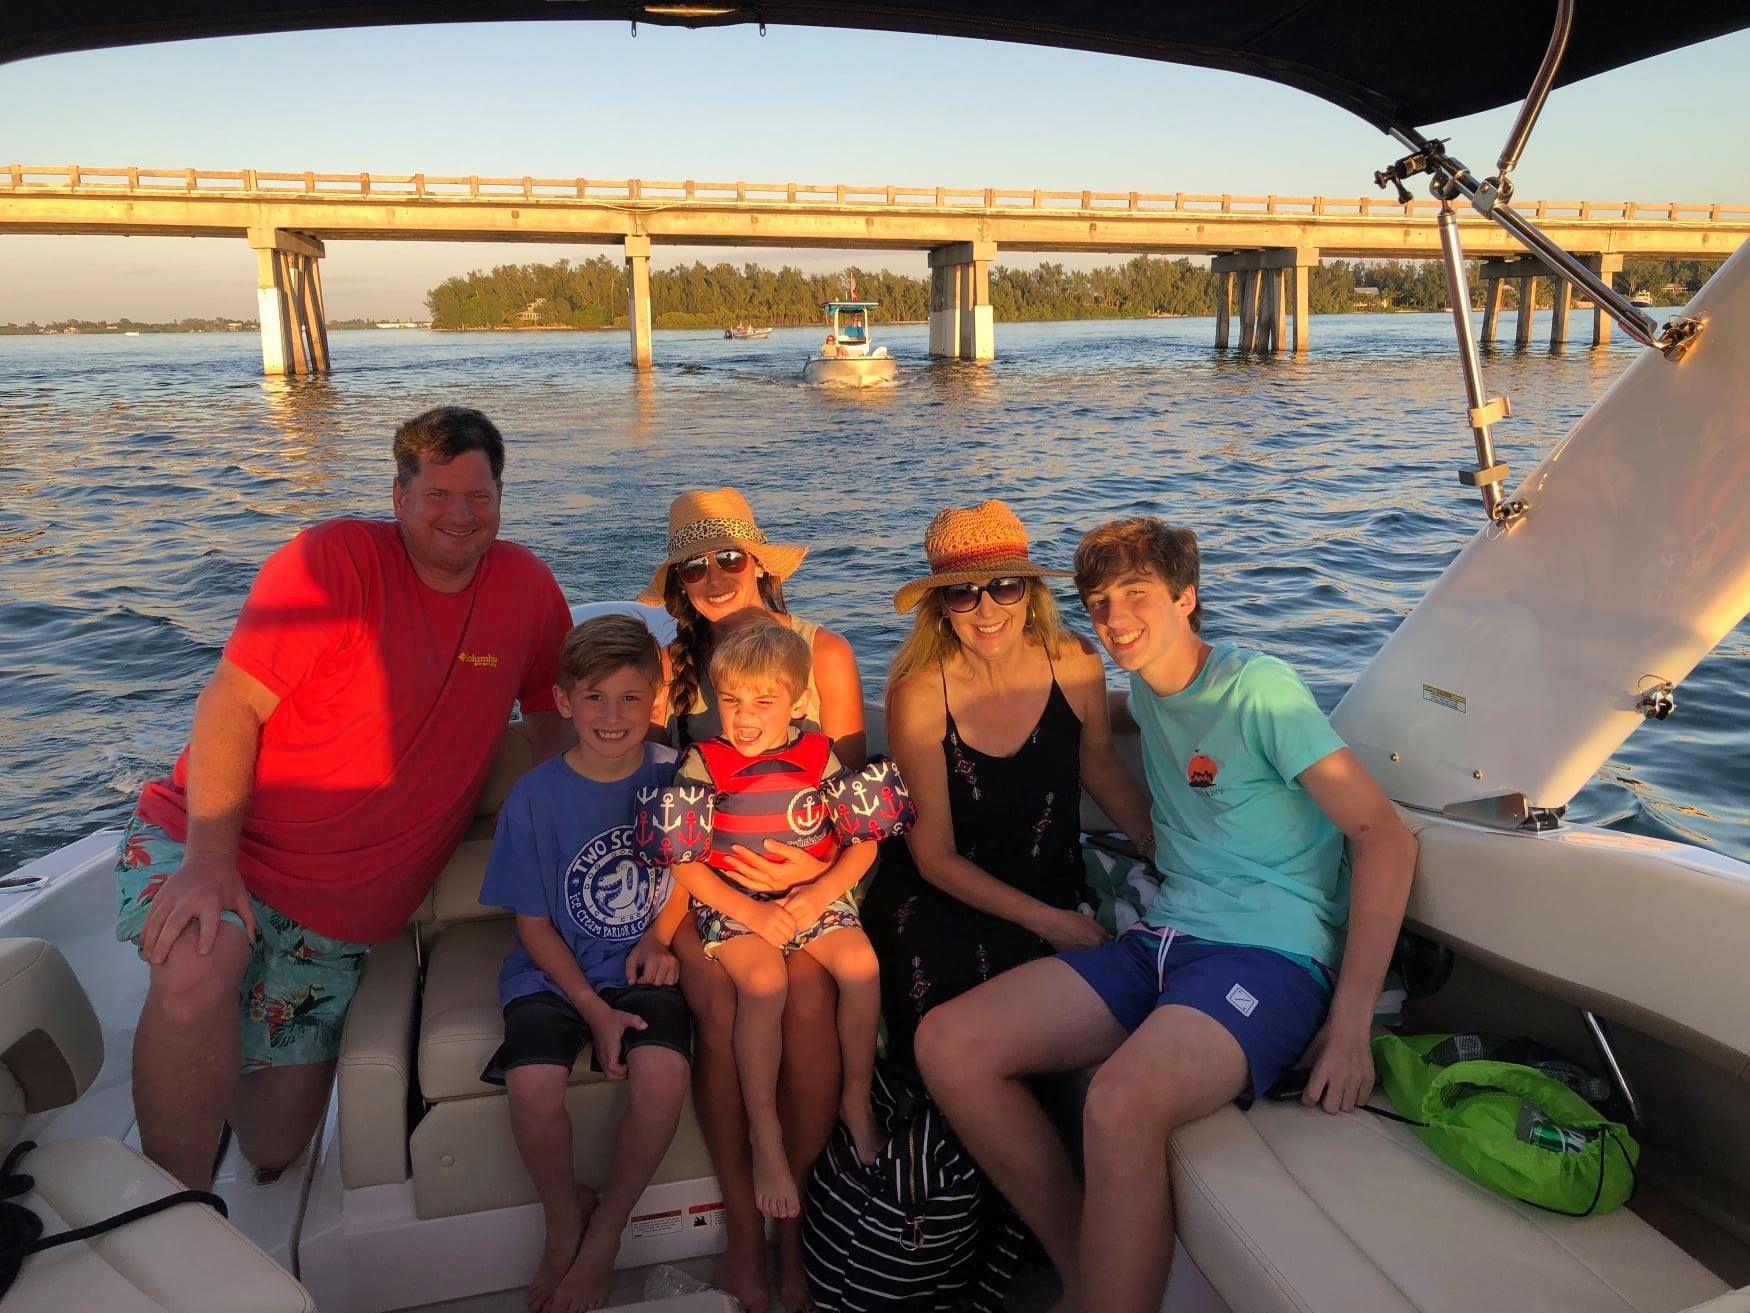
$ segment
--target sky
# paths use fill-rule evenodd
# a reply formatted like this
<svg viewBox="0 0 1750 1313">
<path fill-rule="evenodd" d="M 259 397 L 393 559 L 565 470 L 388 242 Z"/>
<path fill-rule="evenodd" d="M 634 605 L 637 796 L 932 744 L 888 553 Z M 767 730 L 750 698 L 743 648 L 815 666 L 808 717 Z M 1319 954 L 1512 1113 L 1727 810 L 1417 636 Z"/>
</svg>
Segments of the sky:
<svg viewBox="0 0 1750 1313">
<path fill-rule="evenodd" d="M 1371 173 L 1402 153 L 1378 131 L 1310 95 L 1241 76 L 1109 56 L 956 39 L 749 26 L 698 31 L 594 22 L 388 28 L 197 41 L 43 58 L 0 66 L 0 163 L 292 171 L 675 178 L 1079 190 L 1353 196 L 1372 193 Z M 1554 92 L 1515 178 L 1520 197 L 1741 203 L 1750 198 L 1750 103 L 1738 87 L 1750 62 L 1750 31 L 1648 61 Z M 255 258 L 241 240 L 0 235 L 0 322 L 255 315 Z M 609 247 L 331 241 L 322 280 L 332 318 L 422 318 L 425 291 L 448 276 L 502 263 L 591 258 Z M 923 254 L 658 249 L 655 263 L 755 259 L 824 271 L 852 263 L 925 273 Z M 1480 173 L 1488 172 L 1514 114 L 1512 107 L 1426 128 Z M 866 114 L 825 131 L 816 91 L 824 74 L 866 87 Z"/>
</svg>

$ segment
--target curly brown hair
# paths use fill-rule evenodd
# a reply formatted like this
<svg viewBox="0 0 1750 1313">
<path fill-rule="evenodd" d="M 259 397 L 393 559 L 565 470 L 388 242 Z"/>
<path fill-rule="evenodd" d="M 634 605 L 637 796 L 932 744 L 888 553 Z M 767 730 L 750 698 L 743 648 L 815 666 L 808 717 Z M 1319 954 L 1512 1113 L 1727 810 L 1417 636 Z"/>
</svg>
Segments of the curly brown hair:
<svg viewBox="0 0 1750 1313">
<path fill-rule="evenodd" d="M 1153 571 L 1166 583 L 1173 598 L 1180 598 L 1187 587 L 1197 588 L 1197 602 L 1188 619 L 1192 632 L 1200 632 L 1203 610 L 1200 582 L 1200 554 L 1195 533 L 1188 528 L 1174 527 L 1158 516 L 1137 516 L 1106 522 L 1085 533 L 1074 556 L 1075 585 L 1084 602 L 1096 589 L 1133 570 Z"/>
</svg>

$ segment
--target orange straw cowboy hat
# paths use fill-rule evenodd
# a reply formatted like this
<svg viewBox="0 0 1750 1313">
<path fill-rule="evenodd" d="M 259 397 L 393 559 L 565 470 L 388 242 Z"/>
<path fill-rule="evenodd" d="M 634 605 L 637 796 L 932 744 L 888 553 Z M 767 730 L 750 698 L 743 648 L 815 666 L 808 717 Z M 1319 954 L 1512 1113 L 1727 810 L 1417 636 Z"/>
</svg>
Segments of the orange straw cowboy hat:
<svg viewBox="0 0 1750 1313">
<path fill-rule="evenodd" d="M 1018 518 L 1002 501 L 993 499 L 971 508 L 947 508 L 936 515 L 924 533 L 924 549 L 931 571 L 927 577 L 908 582 L 894 594 L 894 607 L 901 612 L 912 611 L 931 589 L 1010 576 L 1037 577 L 1072 577 L 1072 572 L 1041 567 L 1029 559 L 1027 536 Z"/>
<path fill-rule="evenodd" d="M 666 559 L 656 568 L 649 590 L 639 596 L 641 602 L 662 605 L 667 573 L 672 566 L 693 557 L 730 547 L 744 549 L 764 570 L 782 582 L 794 572 L 807 554 L 807 547 L 769 541 L 755 521 L 752 511 L 742 494 L 732 487 L 685 492 L 673 500 L 669 511 Z"/>
</svg>

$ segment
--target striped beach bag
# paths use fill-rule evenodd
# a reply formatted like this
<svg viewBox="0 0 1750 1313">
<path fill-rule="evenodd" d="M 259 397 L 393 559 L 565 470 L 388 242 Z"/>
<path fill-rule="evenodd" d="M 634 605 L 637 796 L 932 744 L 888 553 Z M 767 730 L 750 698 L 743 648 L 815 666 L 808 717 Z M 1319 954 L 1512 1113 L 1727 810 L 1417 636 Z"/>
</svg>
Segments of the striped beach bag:
<svg viewBox="0 0 1750 1313">
<path fill-rule="evenodd" d="M 884 1064 L 878 1064 L 873 1087 L 875 1109 L 891 1138 L 874 1165 L 859 1163 L 847 1129 L 840 1125 L 815 1167 L 807 1195 L 803 1221 L 805 1267 L 820 1313 L 999 1313 L 1019 1263 L 1025 1234 L 1009 1206 L 983 1176 L 922 1089 Z"/>
</svg>

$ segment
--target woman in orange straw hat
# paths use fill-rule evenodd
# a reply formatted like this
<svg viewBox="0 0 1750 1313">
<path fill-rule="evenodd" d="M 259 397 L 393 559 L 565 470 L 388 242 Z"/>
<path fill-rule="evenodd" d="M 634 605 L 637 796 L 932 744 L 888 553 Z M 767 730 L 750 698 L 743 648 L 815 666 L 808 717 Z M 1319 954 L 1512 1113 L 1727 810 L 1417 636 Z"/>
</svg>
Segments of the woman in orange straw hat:
<svg viewBox="0 0 1750 1313">
<path fill-rule="evenodd" d="M 855 657 L 846 639 L 786 611 L 781 584 L 802 564 L 807 548 L 768 540 L 740 491 L 727 488 L 685 492 L 670 505 L 666 554 L 641 601 L 660 602 L 677 621 L 676 637 L 668 647 L 667 736 L 676 749 L 713 737 L 722 729 L 707 671 L 712 647 L 725 629 L 750 610 L 764 611 L 808 641 L 814 654 L 807 695 L 807 718 L 832 739 L 835 755 L 847 766 L 861 766 L 866 754 L 861 681 Z M 671 945 L 682 965 L 681 986 L 695 1018 L 694 1106 L 723 1191 L 728 1235 L 720 1280 L 746 1309 L 766 1309 L 764 1221 L 755 1200 L 747 1121 L 733 1049 L 736 990 L 723 970 L 705 957 L 693 918 L 687 917 Z M 829 975 L 804 952 L 785 956 L 789 980 L 784 1020 L 780 1091 L 793 1175 L 801 1183 L 833 1130 L 839 1107 L 839 1048 L 836 1030 L 836 992 Z M 750 888 L 785 889 L 819 875 L 828 865 L 789 845 L 769 843 L 765 853 L 745 852 L 734 872 Z M 787 1309 L 802 1309 L 809 1302 L 798 1221 L 779 1222 L 780 1295 Z"/>
<path fill-rule="evenodd" d="M 910 1066 L 916 1026 L 926 1011 L 1023 962 L 1107 938 L 1099 924 L 1076 909 L 1085 885 L 1078 827 L 1084 785 L 1127 835 L 1151 836 L 1147 798 L 1115 754 L 1108 717 L 1104 668 L 1096 649 L 1065 628 L 1044 577 L 1069 574 L 1033 563 L 1022 523 L 1003 502 L 992 500 L 971 508 L 949 508 L 936 516 L 924 534 L 930 574 L 904 585 L 894 596 L 896 610 L 916 612 L 915 626 L 894 660 L 887 693 L 887 737 L 917 807 L 917 824 L 903 845 L 889 843 L 862 914 L 880 960 L 889 1056 Z"/>
</svg>

